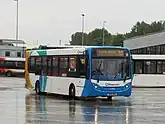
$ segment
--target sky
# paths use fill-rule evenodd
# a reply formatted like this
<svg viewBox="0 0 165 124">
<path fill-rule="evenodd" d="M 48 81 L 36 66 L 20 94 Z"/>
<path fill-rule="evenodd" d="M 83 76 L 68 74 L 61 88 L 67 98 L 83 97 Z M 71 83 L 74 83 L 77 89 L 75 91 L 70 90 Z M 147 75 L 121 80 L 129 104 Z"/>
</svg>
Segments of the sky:
<svg viewBox="0 0 165 124">
<path fill-rule="evenodd" d="M 135 25 L 137 21 L 144 21 L 150 23 L 154 21 L 165 20 L 165 0 L 18 0 L 19 2 L 19 39 L 23 40 L 29 45 L 37 45 L 42 44 L 57 45 L 59 44 L 59 40 L 61 40 L 62 44 L 68 44 L 71 39 L 71 35 L 76 32 L 81 32 L 82 28 L 82 18 L 81 13 L 85 14 L 84 21 L 85 21 L 84 32 L 89 32 L 97 28 L 103 28 L 103 21 L 106 21 L 105 28 L 112 34 L 121 33 L 125 33 L 130 31 L 133 25 Z M 15 39 L 16 35 L 16 2 L 13 0 L 0 0 L 0 13 L 1 17 L 0 22 L 0 39 Z"/>
</svg>

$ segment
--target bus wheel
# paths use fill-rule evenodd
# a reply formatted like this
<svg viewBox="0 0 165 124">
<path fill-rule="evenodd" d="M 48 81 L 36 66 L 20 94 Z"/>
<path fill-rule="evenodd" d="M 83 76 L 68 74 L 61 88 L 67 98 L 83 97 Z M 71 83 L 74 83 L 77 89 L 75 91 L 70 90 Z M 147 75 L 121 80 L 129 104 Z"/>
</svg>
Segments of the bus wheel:
<svg viewBox="0 0 165 124">
<path fill-rule="evenodd" d="M 12 76 L 12 72 L 11 71 L 7 71 L 6 74 L 7 77 L 11 77 Z"/>
<path fill-rule="evenodd" d="M 108 101 L 112 101 L 112 96 L 110 96 L 108 97 L 107 98 Z"/>
<path fill-rule="evenodd" d="M 38 81 L 37 81 L 35 85 L 35 91 L 37 95 L 40 95 L 40 85 Z"/>
<path fill-rule="evenodd" d="M 71 84 L 69 88 L 69 97 L 72 97 L 70 98 L 75 99 L 75 88 L 74 84 Z"/>
</svg>

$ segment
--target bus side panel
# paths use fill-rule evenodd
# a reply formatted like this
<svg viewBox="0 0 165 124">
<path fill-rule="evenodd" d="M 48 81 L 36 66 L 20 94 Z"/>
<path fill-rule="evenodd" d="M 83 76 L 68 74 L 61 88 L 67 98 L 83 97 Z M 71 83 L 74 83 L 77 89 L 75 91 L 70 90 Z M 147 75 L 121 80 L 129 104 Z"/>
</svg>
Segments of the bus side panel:
<svg viewBox="0 0 165 124">
<path fill-rule="evenodd" d="M 44 91 L 51 93 L 66 95 L 69 95 L 69 88 L 70 84 L 72 84 L 73 83 L 75 87 L 76 93 L 75 95 L 77 96 L 81 96 L 85 82 L 85 79 L 81 78 L 77 78 L 63 77 L 50 77 L 52 76 L 48 77 L 47 83 L 45 84 L 47 84 L 45 89 L 47 89 Z"/>
<path fill-rule="evenodd" d="M 29 78 L 30 86 L 31 84 L 32 88 L 35 88 L 35 85 L 36 81 L 40 80 L 39 79 L 39 75 L 35 75 L 34 73 L 29 73 Z"/>
<path fill-rule="evenodd" d="M 26 51 L 26 55 L 25 66 L 25 76 L 26 84 L 28 88 L 33 88 L 29 75 L 28 66 L 28 58 L 30 55 L 30 51 Z"/>
</svg>

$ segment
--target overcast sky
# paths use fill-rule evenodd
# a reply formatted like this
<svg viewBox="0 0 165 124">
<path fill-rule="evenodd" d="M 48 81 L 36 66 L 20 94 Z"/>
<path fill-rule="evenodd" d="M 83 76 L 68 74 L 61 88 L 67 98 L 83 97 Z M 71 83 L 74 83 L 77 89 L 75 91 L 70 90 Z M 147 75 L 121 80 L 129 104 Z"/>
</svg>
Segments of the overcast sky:
<svg viewBox="0 0 165 124">
<path fill-rule="evenodd" d="M 131 28 L 137 21 L 141 21 L 143 20 L 149 23 L 153 21 L 164 20 L 165 18 L 165 0 L 19 0 L 19 38 L 26 41 L 28 45 L 29 44 L 37 44 L 37 39 L 39 44 L 51 44 L 55 45 L 59 43 L 59 40 L 61 40 L 63 44 L 69 43 L 70 37 L 73 32 L 81 31 L 81 24 L 82 20 L 81 14 L 84 13 L 85 15 L 85 27 L 84 31 L 88 32 L 96 28 L 102 28 L 103 22 L 105 19 L 107 22 L 105 26 L 108 31 L 113 34 L 117 33 L 121 33 L 130 32 Z M 0 38 L 15 38 L 16 16 L 16 2 L 13 0 L 0 0 L 0 32 Z"/>
</svg>

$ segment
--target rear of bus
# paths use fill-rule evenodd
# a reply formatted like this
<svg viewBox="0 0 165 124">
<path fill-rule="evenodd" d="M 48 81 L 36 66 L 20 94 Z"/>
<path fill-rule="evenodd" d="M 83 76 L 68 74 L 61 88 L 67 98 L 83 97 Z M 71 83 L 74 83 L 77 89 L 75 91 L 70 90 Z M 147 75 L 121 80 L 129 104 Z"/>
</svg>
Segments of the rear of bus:
<svg viewBox="0 0 165 124">
<path fill-rule="evenodd" d="M 112 96 L 123 96 L 128 97 L 131 95 L 132 83 L 132 66 L 131 64 L 132 62 L 129 50 L 125 48 L 107 47 L 97 47 L 95 48 L 90 49 L 92 50 L 88 50 L 88 57 L 90 65 L 89 66 L 89 71 L 90 73 L 89 80 L 87 79 L 85 83 L 85 86 L 83 91 L 82 96 L 96 96 L 107 97 L 112 98 Z"/>
<path fill-rule="evenodd" d="M 1 74 L 5 74 L 7 77 L 16 76 L 24 76 L 25 66 L 25 58 L 18 58 L 4 57 L 0 57 L 0 72 Z"/>
</svg>

